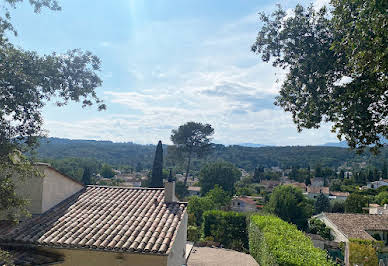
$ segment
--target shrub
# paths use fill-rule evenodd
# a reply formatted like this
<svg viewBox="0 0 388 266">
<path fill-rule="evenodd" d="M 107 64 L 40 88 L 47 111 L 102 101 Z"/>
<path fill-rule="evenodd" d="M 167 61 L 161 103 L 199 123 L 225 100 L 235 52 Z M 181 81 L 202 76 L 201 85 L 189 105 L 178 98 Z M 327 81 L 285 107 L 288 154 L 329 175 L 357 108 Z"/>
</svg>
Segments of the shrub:
<svg viewBox="0 0 388 266">
<path fill-rule="evenodd" d="M 317 234 L 321 236 L 323 238 L 327 240 L 333 240 L 333 236 L 331 234 L 330 228 L 329 228 L 320 220 L 315 218 L 311 218 L 309 221 L 309 225 L 308 232 L 312 234 Z"/>
<path fill-rule="evenodd" d="M 241 213 L 231 212 L 213 210 L 211 211 L 206 211 L 203 215 L 203 237 L 207 237 L 212 236 L 215 242 L 220 242 L 224 247 L 240 251 L 248 251 L 248 239 L 247 230 L 246 215 Z"/>
<path fill-rule="evenodd" d="M 349 242 L 349 257 L 350 265 L 362 265 L 367 266 L 378 265 L 378 262 L 377 249 L 382 247 L 382 242 L 378 241 L 374 241 L 357 239 L 350 239 Z"/>
<path fill-rule="evenodd" d="M 301 265 L 335 265 L 334 262 L 326 260 L 328 254 L 324 251 L 314 247 L 310 239 L 305 234 L 298 230 L 295 225 L 291 225 L 277 217 L 268 215 L 264 216 L 256 215 L 252 215 L 249 230 L 249 241 L 250 253 L 260 265 L 293 265 L 297 266 Z"/>
<path fill-rule="evenodd" d="M 190 242 L 191 241 L 195 242 L 199 240 L 200 236 L 200 229 L 198 227 L 194 226 L 188 226 L 187 233 L 187 238 Z"/>
</svg>

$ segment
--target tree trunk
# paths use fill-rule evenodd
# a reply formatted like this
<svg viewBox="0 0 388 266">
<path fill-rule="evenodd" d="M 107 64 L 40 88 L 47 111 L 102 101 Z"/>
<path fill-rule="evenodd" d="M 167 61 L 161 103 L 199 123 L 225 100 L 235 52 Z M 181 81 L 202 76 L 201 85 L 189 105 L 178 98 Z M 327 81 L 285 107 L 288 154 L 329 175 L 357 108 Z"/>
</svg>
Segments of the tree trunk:
<svg viewBox="0 0 388 266">
<path fill-rule="evenodd" d="M 184 186 L 186 186 L 187 181 L 189 173 L 191 161 L 192 152 L 190 151 L 188 158 L 188 162 L 186 170 L 186 173 L 184 181 Z"/>
</svg>

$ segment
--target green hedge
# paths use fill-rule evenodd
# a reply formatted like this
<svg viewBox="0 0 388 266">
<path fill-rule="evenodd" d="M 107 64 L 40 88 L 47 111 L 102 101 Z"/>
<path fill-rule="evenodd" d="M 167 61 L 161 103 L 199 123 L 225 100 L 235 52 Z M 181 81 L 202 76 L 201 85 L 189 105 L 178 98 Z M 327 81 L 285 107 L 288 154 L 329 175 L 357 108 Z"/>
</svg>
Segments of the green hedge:
<svg viewBox="0 0 388 266">
<path fill-rule="evenodd" d="M 248 251 L 248 239 L 247 228 L 246 215 L 241 213 L 221 211 L 215 210 L 210 211 L 206 211 L 203 215 L 203 237 L 213 237 L 215 242 L 220 242 L 224 247 L 240 251 Z"/>
<path fill-rule="evenodd" d="M 257 215 L 253 215 L 250 220 L 249 231 L 249 241 L 250 253 L 260 265 L 304 265 L 336 265 L 331 261 L 327 261 L 327 253 L 320 249 L 314 247 L 311 240 L 303 233 L 296 228 L 296 226 L 289 224 L 277 217 L 268 215 L 264 216 Z"/>
</svg>

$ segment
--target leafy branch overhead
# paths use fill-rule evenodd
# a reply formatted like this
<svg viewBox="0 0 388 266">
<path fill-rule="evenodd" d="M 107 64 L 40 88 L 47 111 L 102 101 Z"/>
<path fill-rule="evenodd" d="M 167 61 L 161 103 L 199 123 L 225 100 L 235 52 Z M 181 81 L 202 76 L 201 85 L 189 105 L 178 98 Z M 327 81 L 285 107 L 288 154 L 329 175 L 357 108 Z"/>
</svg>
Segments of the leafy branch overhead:
<svg viewBox="0 0 388 266">
<path fill-rule="evenodd" d="M 26 178 L 34 174 L 34 167 L 28 160 L 20 155 L 19 151 L 25 152 L 35 146 L 39 137 L 45 134 L 43 127 L 42 108 L 50 101 L 56 101 L 57 106 L 62 106 L 71 101 L 81 102 L 83 107 L 96 104 L 101 111 L 107 107 L 98 97 L 95 90 L 103 83 L 98 74 L 101 64 L 99 58 L 90 52 L 77 49 L 70 50 L 64 54 L 53 53 L 49 55 L 41 55 L 33 51 L 27 51 L 13 45 L 7 38 L 7 33 L 17 33 L 11 22 L 11 12 L 22 0 L 5 0 L 0 3 L 0 7 L 3 12 L 0 16 L 0 199 L 0 210 L 8 210 L 18 208 L 22 209 L 23 201 L 15 194 L 14 176 Z M 28 0 L 37 14 L 43 7 L 54 11 L 61 10 L 56 0 Z M 13 156 L 18 156 L 18 161 L 10 160 Z"/>
<path fill-rule="evenodd" d="M 339 139 L 345 138 L 350 147 L 361 150 L 370 144 L 376 152 L 382 145 L 382 139 L 388 137 L 388 40 L 388 17 L 386 11 L 388 3 L 383 1 L 332 0 L 331 4 L 333 8 L 331 13 L 324 7 L 317 11 L 311 6 L 305 8 L 300 5 L 296 6 L 292 15 L 287 15 L 285 11 L 280 7 L 269 16 L 265 14 L 260 14 L 260 18 L 263 24 L 258 34 L 256 41 L 252 46 L 252 51 L 260 55 L 263 62 L 270 62 L 276 67 L 280 67 L 287 70 L 287 75 L 281 86 L 280 94 L 276 99 L 275 104 L 281 106 L 284 110 L 292 113 L 293 119 L 299 131 L 305 128 L 319 128 L 322 122 L 332 122 L 332 132 L 336 132 Z"/>
</svg>

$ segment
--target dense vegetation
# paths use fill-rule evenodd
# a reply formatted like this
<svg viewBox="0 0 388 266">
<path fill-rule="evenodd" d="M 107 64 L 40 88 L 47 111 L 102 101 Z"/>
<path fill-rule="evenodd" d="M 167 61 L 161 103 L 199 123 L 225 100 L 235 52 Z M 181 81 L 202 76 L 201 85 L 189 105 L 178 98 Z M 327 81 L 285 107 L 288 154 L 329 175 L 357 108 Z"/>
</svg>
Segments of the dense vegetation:
<svg viewBox="0 0 388 266">
<path fill-rule="evenodd" d="M 261 147 L 257 148 L 237 146 L 226 146 L 218 144 L 213 146 L 213 152 L 205 159 L 193 160 L 192 164 L 192 168 L 197 171 L 204 165 L 206 161 L 224 160 L 232 163 L 239 167 L 252 171 L 259 165 L 266 167 L 278 166 L 284 168 L 290 168 L 294 166 L 307 168 L 308 166 L 315 167 L 318 163 L 323 167 L 337 167 L 346 163 L 359 163 L 364 161 L 379 168 L 382 168 L 384 158 L 388 158 L 388 148 L 384 148 L 377 157 L 367 152 L 362 155 L 356 155 L 354 152 L 344 148 L 319 146 L 298 146 L 276 147 Z M 47 158 L 53 159 L 76 158 L 88 158 L 107 163 L 116 167 L 124 166 L 131 167 L 135 170 L 151 169 L 155 151 L 155 145 L 143 145 L 131 143 L 114 143 L 109 141 L 75 140 L 52 138 L 41 140 L 41 144 L 34 155 L 40 159 Z M 164 146 L 166 161 L 166 167 L 175 166 L 175 162 L 168 156 L 168 150 L 170 147 Z"/>
<path fill-rule="evenodd" d="M 247 214 L 228 211 L 210 210 L 212 211 L 206 211 L 203 215 L 203 237 L 211 237 L 214 241 L 219 242 L 226 248 L 233 249 L 241 251 L 248 251 L 248 236 L 247 232 L 246 215 Z"/>
<path fill-rule="evenodd" d="M 326 252 L 314 247 L 310 239 L 293 225 L 289 224 L 277 217 L 273 216 L 252 215 L 250 219 L 249 234 L 249 243 L 250 253 L 260 265 L 335 265 L 331 261 L 327 261 L 327 256 Z"/>
</svg>

